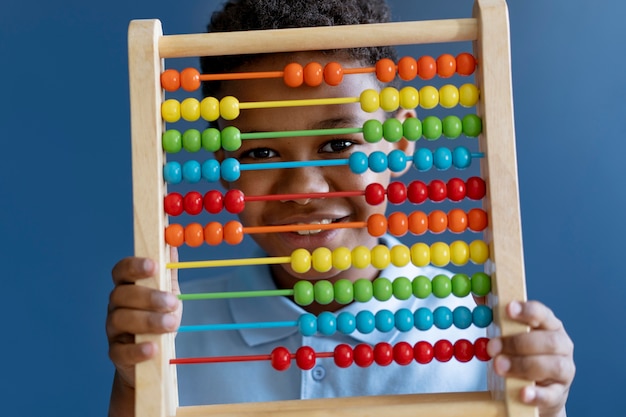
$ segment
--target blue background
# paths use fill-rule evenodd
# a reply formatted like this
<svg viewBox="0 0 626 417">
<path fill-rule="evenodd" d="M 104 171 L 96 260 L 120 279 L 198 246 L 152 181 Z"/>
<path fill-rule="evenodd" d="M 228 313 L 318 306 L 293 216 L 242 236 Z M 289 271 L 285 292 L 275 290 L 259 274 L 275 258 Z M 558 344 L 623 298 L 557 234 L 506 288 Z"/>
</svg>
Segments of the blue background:
<svg viewBox="0 0 626 417">
<path fill-rule="evenodd" d="M 132 227 L 126 33 L 128 22 L 135 18 L 161 18 L 166 33 L 202 32 L 209 15 L 218 2 L 196 0 L 176 3 L 162 0 L 120 1 L 4 1 L 0 10 L 0 136 L 1 150 L 0 202 L 1 272 L 5 315 L 0 346 L 2 416 L 87 416 L 106 415 L 112 367 L 108 361 L 104 324 L 112 265 L 119 259 L 132 253 Z M 577 376 L 569 400 L 569 416 L 623 416 L 623 390 L 626 385 L 626 365 L 623 354 L 626 281 L 621 274 L 625 228 L 621 213 L 626 212 L 623 157 L 625 146 L 620 133 L 625 111 L 626 26 L 623 21 L 626 4 L 620 0 L 581 1 L 561 0 L 510 0 L 514 82 L 522 211 L 529 297 L 547 302 L 565 323 L 576 345 Z M 472 7 L 468 0 L 392 1 L 396 20 L 468 16 Z"/>
</svg>

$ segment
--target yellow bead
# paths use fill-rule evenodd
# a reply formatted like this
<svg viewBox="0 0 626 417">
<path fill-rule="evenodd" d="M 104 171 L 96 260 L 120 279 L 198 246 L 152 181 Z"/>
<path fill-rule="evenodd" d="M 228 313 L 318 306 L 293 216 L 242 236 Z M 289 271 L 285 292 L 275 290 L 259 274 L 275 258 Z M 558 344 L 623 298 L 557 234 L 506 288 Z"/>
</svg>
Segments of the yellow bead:
<svg viewBox="0 0 626 417">
<path fill-rule="evenodd" d="M 311 267 L 311 255 L 306 249 L 300 248 L 292 252 L 291 259 L 291 268 L 297 273 L 305 273 L 309 271 Z"/>
<path fill-rule="evenodd" d="M 452 108 L 458 105 L 459 101 L 459 91 L 457 87 L 451 84 L 448 84 L 443 86 L 439 89 L 440 105 L 445 108 Z"/>
<path fill-rule="evenodd" d="M 431 263 L 435 266 L 442 267 L 448 265 L 450 261 L 450 248 L 446 243 L 442 242 L 436 242 L 431 245 L 430 249 L 431 253 Z"/>
<path fill-rule="evenodd" d="M 220 100 L 220 113 L 223 119 L 228 120 L 234 120 L 239 116 L 240 112 L 239 103 L 238 99 L 232 96 L 226 96 Z"/>
<path fill-rule="evenodd" d="M 202 118 L 207 121 L 215 121 L 219 118 L 220 114 L 220 104 L 218 100 L 214 97 L 206 97 L 201 101 L 200 106 L 200 113 Z"/>
<path fill-rule="evenodd" d="M 366 89 L 361 93 L 359 102 L 360 100 L 361 109 L 366 112 L 371 113 L 375 112 L 379 109 L 380 105 L 379 101 L 380 101 L 379 93 L 372 89 Z"/>
<path fill-rule="evenodd" d="M 400 95 L 398 90 L 392 87 L 386 87 L 381 91 L 380 96 L 380 106 L 384 111 L 389 112 L 393 112 L 399 108 Z"/>
<path fill-rule="evenodd" d="M 372 249 L 371 254 L 371 262 L 373 266 L 377 269 L 382 270 L 388 267 L 390 263 L 390 251 L 388 247 L 383 245 L 377 245 Z"/>
<path fill-rule="evenodd" d="M 466 242 L 459 240 L 451 243 L 450 246 L 450 261 L 453 265 L 460 266 L 468 264 L 470 251 L 469 246 Z"/>
<path fill-rule="evenodd" d="M 419 97 L 421 107 L 425 109 L 430 109 L 434 108 L 438 105 L 439 101 L 439 93 L 438 89 L 432 86 L 425 86 L 419 90 L 419 94 L 420 98 Z"/>
<path fill-rule="evenodd" d="M 197 121 L 200 117 L 200 102 L 195 98 L 187 98 L 181 102 L 181 115 L 184 120 L 189 121 Z"/>
<path fill-rule="evenodd" d="M 459 90 L 459 99 L 461 106 L 466 107 L 471 107 L 475 106 L 479 98 L 479 91 L 476 85 L 467 83 L 462 85 Z"/>
<path fill-rule="evenodd" d="M 391 258 L 391 262 L 394 266 L 398 267 L 402 267 L 407 265 L 411 260 L 411 255 L 410 251 L 408 247 L 404 245 L 396 245 L 391 248 L 391 252 L 390 254 Z"/>
<path fill-rule="evenodd" d="M 400 92 L 400 106 L 405 109 L 414 109 L 418 107 L 419 103 L 419 93 L 417 89 L 413 87 L 409 86 L 401 89 Z"/>
<path fill-rule="evenodd" d="M 471 242 L 469 246 L 470 254 L 470 258 L 473 263 L 478 264 L 483 264 L 488 260 L 489 256 L 489 249 L 487 244 L 483 241 L 479 240 L 474 240 L 476 241 Z"/>
<path fill-rule="evenodd" d="M 351 252 L 349 248 L 343 247 L 338 247 L 332 251 L 332 259 L 333 267 L 339 270 L 348 270 L 351 266 Z"/>
<path fill-rule="evenodd" d="M 172 123 L 177 122 L 180 118 L 180 104 L 177 100 L 173 99 L 168 99 L 163 102 L 161 107 L 161 111 L 162 119 L 167 122 Z"/>
<path fill-rule="evenodd" d="M 363 246 L 357 246 L 352 250 L 351 254 L 353 266 L 357 268 L 362 269 L 369 267 L 371 263 L 371 251 L 367 247 Z"/>
<path fill-rule="evenodd" d="M 325 247 L 318 247 L 313 251 L 312 256 L 312 266 L 315 271 L 321 272 L 325 272 L 329 271 L 332 267 L 332 254 L 331 250 Z"/>
<path fill-rule="evenodd" d="M 419 242 L 412 245 L 410 250 L 411 254 L 411 260 L 413 264 L 419 267 L 427 266 L 430 262 L 430 249 L 428 245 L 421 242 Z"/>
</svg>

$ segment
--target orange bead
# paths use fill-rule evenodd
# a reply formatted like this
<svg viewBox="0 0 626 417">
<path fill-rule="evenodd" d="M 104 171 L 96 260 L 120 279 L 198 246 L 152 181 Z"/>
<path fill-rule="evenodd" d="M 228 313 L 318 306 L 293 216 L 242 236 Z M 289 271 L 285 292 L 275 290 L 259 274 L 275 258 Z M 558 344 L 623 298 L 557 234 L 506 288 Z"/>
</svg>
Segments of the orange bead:
<svg viewBox="0 0 626 417">
<path fill-rule="evenodd" d="M 488 222 L 488 218 L 486 213 L 483 209 L 475 208 L 468 211 L 468 226 L 470 230 L 478 232 L 484 230 L 487 226 Z"/>
<path fill-rule="evenodd" d="M 210 222 L 205 226 L 204 231 L 204 238 L 206 243 L 210 245 L 215 246 L 221 244 L 224 238 L 224 234 L 222 225 L 218 222 Z"/>
<path fill-rule="evenodd" d="M 177 91 L 180 87 L 180 74 L 177 70 L 169 69 L 164 71 L 161 75 L 161 84 L 162 88 L 169 92 Z"/>
<path fill-rule="evenodd" d="M 405 56 L 399 60 L 398 65 L 398 74 L 402 80 L 409 81 L 414 79 L 417 75 L 418 71 L 417 62 L 414 58 L 409 56 Z"/>
<path fill-rule="evenodd" d="M 224 239 L 228 244 L 235 245 L 241 243 L 243 239 L 243 227 L 241 223 L 235 220 L 227 222 L 224 226 Z"/>
<path fill-rule="evenodd" d="M 306 64 L 303 71 L 304 83 L 309 86 L 314 87 L 321 85 L 324 79 L 324 70 L 321 64 L 316 62 L 311 62 Z"/>
<path fill-rule="evenodd" d="M 463 210 L 456 208 L 448 211 L 448 227 L 452 232 L 456 233 L 460 233 L 466 230 L 468 224 L 468 220 L 467 215 Z"/>
<path fill-rule="evenodd" d="M 285 85 L 293 88 L 298 87 L 302 85 L 304 81 L 304 74 L 302 65 L 294 62 L 286 65 L 283 72 L 283 77 Z"/>
<path fill-rule="evenodd" d="M 376 75 L 378 80 L 384 83 L 390 82 L 394 80 L 396 75 L 396 68 L 395 64 L 392 60 L 387 58 L 384 58 L 379 60 L 376 64 Z"/>
<path fill-rule="evenodd" d="M 185 68 L 181 73 L 181 87 L 186 91 L 190 92 L 195 91 L 199 89 L 201 84 L 199 71 L 194 68 Z"/>
<path fill-rule="evenodd" d="M 394 236 L 402 236 L 406 234 L 408 230 L 408 218 L 406 214 L 402 212 L 394 212 L 389 216 L 388 223 L 388 228 L 390 233 Z"/>
<path fill-rule="evenodd" d="M 420 211 L 413 211 L 408 217 L 409 225 L 409 229 L 411 233 L 417 235 L 421 235 L 425 233 L 428 229 L 428 216 L 424 212 Z"/>
<path fill-rule="evenodd" d="M 475 70 L 476 65 L 476 61 L 473 55 L 469 53 L 464 52 L 457 55 L 456 60 L 457 69 L 456 70 L 458 74 L 464 76 L 468 76 L 472 74 Z"/>
<path fill-rule="evenodd" d="M 383 214 L 377 213 L 370 216 L 367 221 L 367 225 L 368 233 L 372 236 L 377 237 L 381 236 L 385 234 L 387 230 L 387 219 Z"/>
<path fill-rule="evenodd" d="M 417 60 L 418 76 L 423 79 L 426 80 L 432 79 L 437 73 L 437 68 L 436 61 L 430 56 L 422 56 Z"/>
<path fill-rule="evenodd" d="M 204 230 L 202 226 L 198 223 L 191 223 L 185 226 L 184 233 L 184 239 L 186 244 L 191 247 L 197 247 L 201 245 L 204 241 Z"/>
<path fill-rule="evenodd" d="M 179 247 L 183 245 L 184 241 L 184 230 L 182 225 L 178 224 L 172 224 L 167 226 L 165 230 L 165 240 L 167 244 L 173 247 Z"/>
<path fill-rule="evenodd" d="M 339 85 L 343 79 L 343 69 L 340 63 L 334 62 L 329 62 L 324 68 L 324 80 L 328 85 L 335 86 Z"/>
<path fill-rule="evenodd" d="M 448 223 L 448 219 L 446 213 L 440 210 L 433 210 L 428 216 L 428 226 L 430 231 L 434 233 L 440 233 L 446 230 Z"/>
<path fill-rule="evenodd" d="M 437 72 L 440 77 L 444 78 L 448 78 L 452 76 L 456 73 L 456 61 L 455 57 L 449 54 L 441 54 L 437 59 Z"/>
</svg>

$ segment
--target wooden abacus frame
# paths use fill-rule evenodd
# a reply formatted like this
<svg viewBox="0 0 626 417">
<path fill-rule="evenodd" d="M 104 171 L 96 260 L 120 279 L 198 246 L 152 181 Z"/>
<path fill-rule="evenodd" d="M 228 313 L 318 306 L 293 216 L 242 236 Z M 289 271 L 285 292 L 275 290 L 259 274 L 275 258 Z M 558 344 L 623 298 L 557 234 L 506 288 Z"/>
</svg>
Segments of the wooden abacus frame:
<svg viewBox="0 0 626 417">
<path fill-rule="evenodd" d="M 134 203 L 135 255 L 153 258 L 159 266 L 157 277 L 144 280 L 138 284 L 170 291 L 170 273 L 165 266 L 169 259 L 164 237 L 166 218 L 163 209 L 165 190 L 162 169 L 164 160 L 161 139 L 164 126 L 160 112 L 163 95 L 160 80 L 164 58 L 335 49 L 354 47 L 472 41 L 479 64 L 475 80 L 481 92 L 478 110 L 485 126 L 479 139 L 480 149 L 485 155 L 481 173 L 487 184 L 487 195 L 484 204 L 489 214 L 489 231 L 484 235 L 490 247 L 492 294 L 488 303 L 493 307 L 496 331 L 505 336 L 527 331 L 526 327 L 507 319 L 504 308 L 510 301 L 526 299 L 519 205 L 511 80 L 508 14 L 505 0 L 475 0 L 473 18 L 364 25 L 164 36 L 158 20 L 132 20 L 129 29 L 129 57 Z M 175 367 L 168 363 L 174 355 L 174 335 L 137 335 L 137 341 L 154 341 L 159 347 L 157 358 L 136 366 L 136 417 L 243 415 L 291 415 L 297 412 L 299 416 L 338 415 L 450 416 L 491 416 L 528 417 L 537 415 L 537 409 L 519 403 L 519 390 L 529 382 L 512 379 L 502 380 L 490 371 L 490 392 L 386 396 L 179 407 Z"/>
</svg>

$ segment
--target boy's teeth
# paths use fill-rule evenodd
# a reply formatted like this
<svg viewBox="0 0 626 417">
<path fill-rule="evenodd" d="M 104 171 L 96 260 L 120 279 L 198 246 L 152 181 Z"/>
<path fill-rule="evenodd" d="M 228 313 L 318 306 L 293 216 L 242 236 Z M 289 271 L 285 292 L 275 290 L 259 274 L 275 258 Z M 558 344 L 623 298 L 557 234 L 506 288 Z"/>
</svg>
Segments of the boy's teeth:
<svg viewBox="0 0 626 417">
<path fill-rule="evenodd" d="M 314 229 L 316 230 L 302 230 L 296 231 L 300 235 L 307 235 L 320 233 L 323 230 L 319 229 Z M 324 219 L 320 221 L 316 221 L 309 223 L 297 223 L 300 224 L 328 224 L 332 223 L 332 219 Z"/>
</svg>

